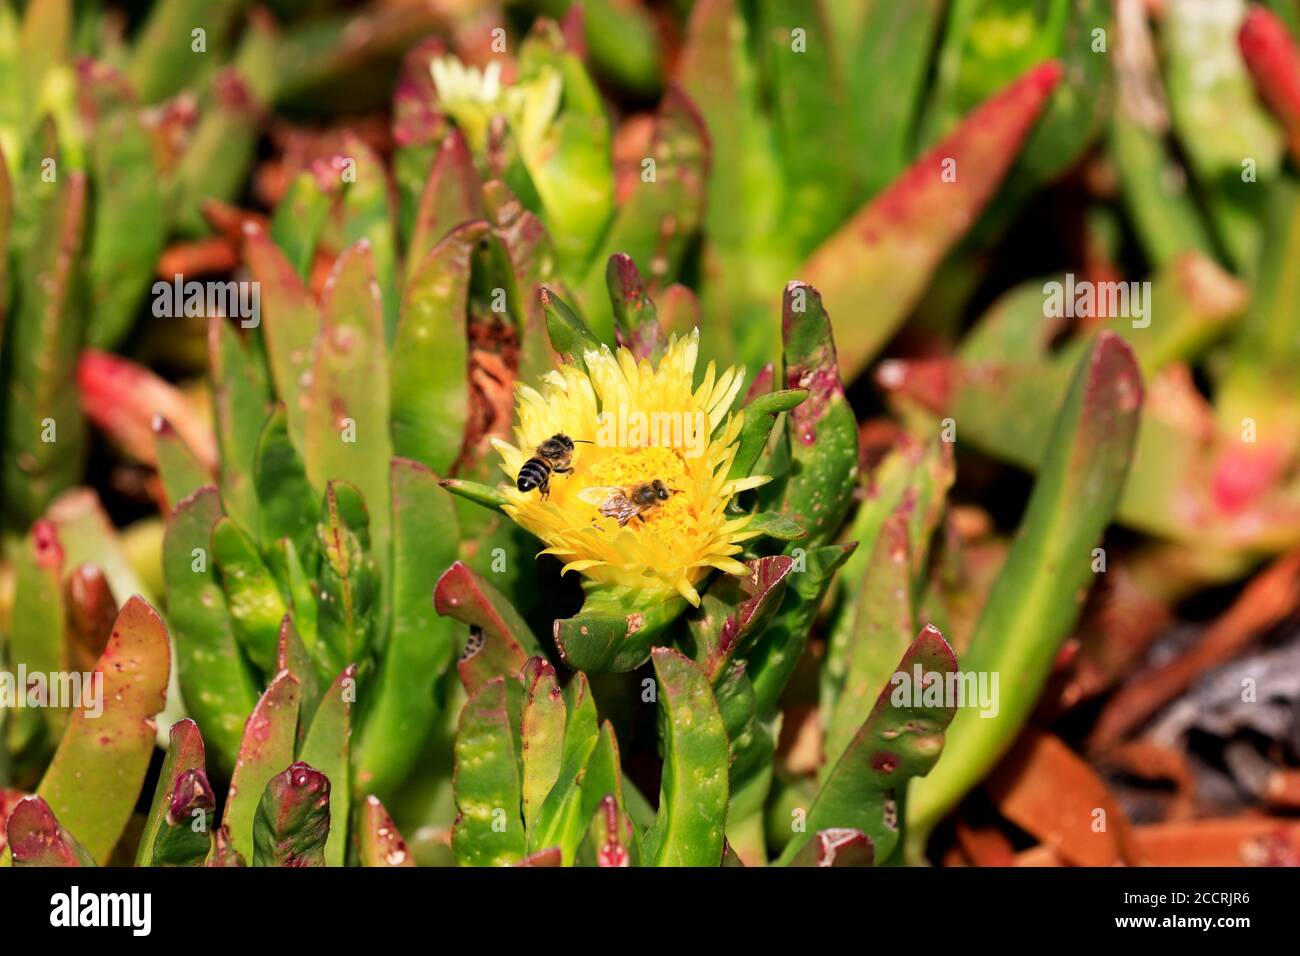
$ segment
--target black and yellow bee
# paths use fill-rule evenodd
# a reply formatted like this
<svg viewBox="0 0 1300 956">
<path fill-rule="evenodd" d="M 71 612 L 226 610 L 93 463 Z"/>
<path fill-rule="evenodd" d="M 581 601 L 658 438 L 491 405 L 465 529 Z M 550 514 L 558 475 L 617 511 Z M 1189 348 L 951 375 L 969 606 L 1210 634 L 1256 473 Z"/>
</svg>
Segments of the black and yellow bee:
<svg viewBox="0 0 1300 956">
<path fill-rule="evenodd" d="M 570 474 L 574 470 L 571 463 L 576 441 L 561 433 L 557 433 L 544 441 L 537 447 L 535 456 L 526 461 L 520 469 L 516 481 L 516 486 L 520 492 L 528 492 L 535 488 L 539 490 L 542 498 L 548 498 L 550 489 L 549 481 L 552 473 L 561 474 Z M 581 440 L 577 443 L 589 443 Z"/>
</svg>

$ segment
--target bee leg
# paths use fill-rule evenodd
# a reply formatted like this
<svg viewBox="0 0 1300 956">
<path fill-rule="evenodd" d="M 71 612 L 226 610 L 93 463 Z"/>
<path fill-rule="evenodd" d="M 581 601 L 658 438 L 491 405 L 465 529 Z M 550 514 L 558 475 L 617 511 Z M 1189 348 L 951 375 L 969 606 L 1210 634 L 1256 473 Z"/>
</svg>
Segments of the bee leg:
<svg viewBox="0 0 1300 956">
<path fill-rule="evenodd" d="M 559 474 L 570 474 L 574 472 L 574 467 L 567 467 L 565 468 L 552 468 L 553 472 Z"/>
</svg>

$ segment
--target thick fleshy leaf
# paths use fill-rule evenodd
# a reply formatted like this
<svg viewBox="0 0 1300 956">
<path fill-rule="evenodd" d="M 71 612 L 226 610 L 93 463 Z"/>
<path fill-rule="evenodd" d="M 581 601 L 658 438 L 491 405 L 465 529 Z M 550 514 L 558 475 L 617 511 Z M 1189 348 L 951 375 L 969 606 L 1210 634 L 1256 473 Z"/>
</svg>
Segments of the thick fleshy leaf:
<svg viewBox="0 0 1300 956">
<path fill-rule="evenodd" d="M 218 446 L 208 424 L 178 388 L 144 367 L 119 356 L 87 348 L 80 355 L 77 368 L 77 384 L 84 413 L 132 458 L 147 464 L 156 464 L 154 423 L 160 415 L 172 424 L 205 470 L 217 472 Z"/>
<path fill-rule="evenodd" d="M 258 513 L 261 523 L 261 537 L 263 541 L 278 541 L 283 538 L 291 540 L 300 559 L 310 560 L 316 549 L 315 531 L 318 511 L 315 506 L 316 496 L 308 479 L 301 457 L 292 442 L 289 430 L 289 419 L 283 403 L 276 405 L 261 430 L 253 470 L 253 478 L 258 498 Z"/>
<path fill-rule="evenodd" d="M 909 825 L 915 824 L 915 839 L 919 844 L 937 821 L 985 774 L 1011 743 L 1038 698 L 1038 692 L 1062 643 L 1075 623 L 1093 575 L 1093 549 L 1115 511 L 1127 474 L 1136 437 L 1143 398 L 1142 381 L 1131 350 L 1117 335 L 1103 331 L 1081 361 L 1062 407 L 1017 539 L 988 598 L 963 661 L 966 672 L 1001 674 L 1003 689 L 995 717 L 985 717 L 977 707 L 960 711 L 953 732 L 962 743 L 927 781 L 912 788 Z"/>
<path fill-rule="evenodd" d="M 949 675 L 956 674 L 958 663 L 950 647 L 937 630 L 928 626 L 920 632 L 900 662 L 895 673 L 907 676 L 905 682 L 896 677 L 882 690 L 873 709 L 835 765 L 806 815 L 807 832 L 796 832 L 780 857 L 780 863 L 791 864 L 819 831 L 848 828 L 860 831 L 872 842 L 877 860 L 888 860 L 898 843 L 907 781 L 928 774 L 943 750 L 945 731 L 958 708 L 946 699 Z"/>
<path fill-rule="evenodd" d="M 946 11 L 946 0 L 915 0 L 904 4 L 830 5 L 830 15 L 856 15 L 855 31 L 840 31 L 832 38 L 841 51 L 839 66 L 849 89 L 851 150 L 865 196 L 874 195 L 903 171 L 911 157 L 911 143 L 919 105 L 926 83 L 936 38 Z M 872 64 L 872 69 L 862 69 L 859 64 Z"/>
<path fill-rule="evenodd" d="M 213 44 L 224 41 L 238 14 L 239 4 L 233 0 L 210 2 L 206 0 L 166 0 L 153 5 L 131 52 L 128 74 L 132 84 L 146 104 L 152 104 L 175 94 L 192 81 L 194 55 L 188 38 L 192 29 L 201 29 Z M 186 42 L 178 42 L 177 37 L 186 37 Z M 220 51 L 214 47 L 211 52 L 217 55 Z"/>
<path fill-rule="evenodd" d="M 243 528 L 251 532 L 258 528 L 257 496 L 254 484 L 254 471 L 258 450 L 258 440 L 267 414 L 268 394 L 263 367 L 244 347 L 229 321 L 215 316 L 209 322 L 209 353 L 212 367 L 213 397 L 217 438 L 220 451 L 220 488 L 226 513 Z"/>
<path fill-rule="evenodd" d="M 582 609 L 575 617 L 555 620 L 553 633 L 558 651 L 566 664 L 571 668 L 589 673 L 623 672 L 633 670 L 646 662 L 656 641 L 688 606 L 685 599 L 675 594 L 607 586 L 589 587 Z"/>
<path fill-rule="evenodd" d="M 106 646 L 118 613 L 118 606 L 106 577 L 96 564 L 84 563 L 73 569 L 67 577 L 63 592 L 63 603 L 66 609 L 67 635 L 70 666 L 76 671 L 91 671 Z"/>
<path fill-rule="evenodd" d="M 270 226 L 271 237 L 299 277 L 304 281 L 309 280 L 318 242 L 327 224 L 329 214 L 341 185 L 330 176 L 317 176 L 310 172 L 302 172 L 292 180 L 285 194 L 277 205 Z"/>
<path fill-rule="evenodd" d="M 90 346 L 114 348 L 130 329 L 161 252 L 167 228 L 163 183 L 149 132 L 133 102 L 121 94 L 120 76 L 102 64 L 83 61 L 79 69 L 83 107 L 92 129 L 89 163 L 93 180 L 99 186 L 94 193 L 92 233 L 88 245 L 88 314 L 85 337 Z"/>
<path fill-rule="evenodd" d="M 161 618 L 142 598 L 132 596 L 121 609 L 106 648 L 96 668 L 91 688 L 83 688 L 81 706 L 72 710 L 68 726 L 37 791 L 62 823 L 77 834 L 81 843 L 100 864 L 106 863 L 131 816 L 153 753 L 156 731 L 154 717 L 164 706 L 171 663 L 167 633 Z"/>
<path fill-rule="evenodd" d="M 153 441 L 158 471 L 163 487 L 166 511 L 170 512 L 183 500 L 202 487 L 213 483 L 215 477 L 205 469 L 177 431 L 164 416 L 157 415 L 153 423 Z"/>
<path fill-rule="evenodd" d="M 759 635 L 779 606 L 784 595 L 788 576 L 794 567 L 794 560 L 786 556 L 767 556 L 745 562 L 752 572 L 748 577 L 725 575 L 716 580 L 702 596 L 700 608 L 687 620 L 694 648 L 693 657 L 713 683 L 717 683 L 735 657 L 744 655 L 752 641 Z"/>
<path fill-rule="evenodd" d="M 636 866 L 638 861 L 634 826 L 628 814 L 622 810 L 613 794 L 603 797 L 591 821 L 587 835 L 578 853 L 578 865 L 587 866 L 619 868 Z"/>
<path fill-rule="evenodd" d="M 846 381 L 852 381 L 888 340 L 918 300 L 944 256 L 966 232 L 995 191 L 1061 75 L 1060 65 L 1050 62 L 1034 68 L 968 115 L 951 134 L 916 161 L 906 172 L 823 243 L 798 271 L 802 278 L 820 291 L 829 311 L 846 315 L 867 314 L 868 320 L 843 324 L 838 328 L 839 366 Z"/>
<path fill-rule="evenodd" d="M 853 552 L 856 542 L 843 545 L 828 545 L 811 549 L 796 559 L 799 563 L 792 569 L 781 605 L 747 655 L 749 677 L 753 685 L 756 700 L 755 711 L 761 719 L 767 719 L 772 713 L 804 650 L 809 630 L 837 571 Z"/>
<path fill-rule="evenodd" d="M 22 751 L 26 735 L 38 733 L 43 722 L 51 744 L 57 741 L 68 718 L 66 704 L 56 705 L 49 682 L 69 671 L 69 655 L 65 640 L 66 613 L 63 598 L 64 553 L 56 525 L 43 518 L 34 524 L 14 556 L 13 592 L 6 661 L 11 672 L 16 675 L 21 667 L 29 675 L 41 675 L 40 709 L 14 709 L 9 711 L 8 744 L 15 752 Z M 15 687 L 15 692 L 30 697 L 34 691 L 29 676 L 29 687 Z"/>
<path fill-rule="evenodd" d="M 257 808 L 252 837 L 252 865 L 256 867 L 319 867 L 327 865 L 326 845 L 331 829 L 331 783 L 327 776 L 304 762 L 299 761 L 269 779 Z M 338 821 L 340 828 L 346 822 Z"/>
<path fill-rule="evenodd" d="M 1262 247 L 1261 217 L 1267 208 L 1267 193 L 1257 183 L 1271 181 L 1278 173 L 1283 151 L 1282 134 L 1258 99 L 1238 45 L 1238 31 L 1246 10 L 1245 0 L 1227 0 L 1216 5 L 1214 16 L 1205 16 L 1202 4 L 1178 0 L 1166 6 L 1161 19 L 1160 50 L 1169 97 L 1169 110 L 1178 141 L 1185 154 L 1219 244 L 1238 274 L 1252 275 Z M 1246 177 L 1242 163 L 1249 158 L 1253 175 Z"/>
<path fill-rule="evenodd" d="M 564 757 L 566 708 L 553 666 L 543 658 L 533 657 L 526 662 L 521 677 L 524 689 L 521 717 L 521 735 L 523 760 L 522 803 L 525 827 L 531 831 L 545 799 L 559 778 Z"/>
<path fill-rule="evenodd" d="M 182 772 L 177 776 L 164 812 L 163 822 L 152 849 L 149 865 L 164 867 L 184 867 L 201 866 L 209 855 L 216 803 L 214 791 L 203 769 L 193 768 Z"/>
<path fill-rule="evenodd" d="M 357 487 L 369 509 L 373 553 L 383 579 L 387 576 L 390 546 L 390 510 L 389 465 L 391 458 L 389 377 L 379 288 L 376 284 L 369 246 L 363 241 L 348 248 L 337 261 L 323 292 L 324 319 L 311 384 L 304 453 L 308 477 L 322 491 L 331 479 L 344 479 Z M 356 657 L 339 661 L 337 670 Z"/>
<path fill-rule="evenodd" d="M 151 865 L 155 855 L 154 851 L 160 835 L 167 827 L 174 826 L 169 819 L 169 813 L 178 792 L 182 792 L 181 781 L 189 772 L 205 770 L 205 747 L 198 726 L 192 719 L 186 718 L 173 725 L 154 796 L 138 846 L 135 860 L 137 866 Z M 204 851 L 199 861 L 207 855 L 208 835 L 212 821 L 209 815 L 204 832 Z M 184 820 L 184 826 L 190 826 L 190 820 Z"/>
<path fill-rule="evenodd" d="M 274 674 L 285 672 L 298 681 L 300 698 L 297 745 L 301 746 L 323 692 L 323 684 L 316 664 L 308 647 L 290 615 L 285 615 L 281 622 L 277 642 Z"/>
<path fill-rule="evenodd" d="M 356 696 L 356 666 L 349 664 L 323 694 L 311 718 L 310 725 L 298 754 L 300 760 L 317 769 L 333 782 L 329 797 L 329 816 L 336 824 L 331 828 L 324 852 L 325 865 L 338 867 L 345 866 L 347 846 L 347 822 L 350 812 L 350 757 L 353 722 L 352 703 Z"/>
<path fill-rule="evenodd" d="M 434 605 L 438 614 L 452 617 L 470 626 L 470 636 L 458 666 L 466 690 L 472 693 L 494 676 L 516 677 L 529 657 L 542 655 L 540 645 L 527 624 L 504 596 L 460 561 L 456 561 L 439 577 L 434 593 Z"/>
<path fill-rule="evenodd" d="M 254 859 L 254 819 L 260 815 L 259 805 L 263 800 L 263 792 L 281 768 L 293 762 L 299 709 L 299 684 L 289 673 L 283 671 L 272 680 L 247 719 L 244 735 L 232 775 L 221 825 L 228 831 L 233 848 L 246 859 Z"/>
<path fill-rule="evenodd" d="M 822 716 L 825 728 L 823 751 L 826 773 L 831 770 L 865 718 L 881 688 L 886 686 L 896 664 L 906 651 L 916 631 L 913 621 L 908 524 L 913 508 L 910 503 L 902 506 L 883 524 L 864 575 L 860 580 L 847 582 L 846 589 L 857 597 L 851 635 L 844 648 L 842 657 L 843 677 L 831 709 Z"/>
<path fill-rule="evenodd" d="M 668 648 L 655 648 L 653 659 L 661 705 L 661 729 L 664 760 L 658 816 L 643 838 L 643 854 L 649 866 L 719 866 L 722 860 L 728 800 L 728 743 L 725 727 L 704 671 L 682 655 Z"/>
<path fill-rule="evenodd" d="M 562 759 L 555 783 L 541 805 L 534 825 L 528 833 L 528 848 L 533 851 L 553 846 L 559 847 L 564 865 L 572 864 L 595 798 L 584 799 L 583 787 L 590 768 L 592 778 L 605 778 L 599 786 L 603 794 L 615 785 L 608 775 L 609 759 L 598 760 L 596 768 L 590 767 L 600 742 L 595 703 L 586 677 L 579 672 L 565 689 L 564 700 L 565 716 Z M 524 767 L 527 774 L 528 753 L 524 752 Z M 525 745 L 532 743 L 528 738 L 522 738 Z"/>
<path fill-rule="evenodd" d="M 378 797 L 368 796 L 362 801 L 358 837 L 360 862 L 363 867 L 413 867 L 417 864 L 405 841 Z"/>
<path fill-rule="evenodd" d="M 440 241 L 413 272 L 406 288 L 392 356 L 392 443 L 395 454 L 418 461 L 442 475 L 449 473 L 462 452 L 469 409 L 469 343 L 466 325 L 471 255 L 488 231 L 488 225 L 482 221 L 462 224 Z"/>
<path fill-rule="evenodd" d="M 624 253 L 616 253 L 609 258 L 605 275 L 609 298 L 613 307 L 614 328 L 618 345 L 629 349 L 638 360 L 645 359 L 656 367 L 667 339 L 658 320 L 654 304 L 648 296 L 641 276 L 632 257 Z"/>
<path fill-rule="evenodd" d="M 262 309 L 262 329 L 275 394 L 283 401 L 288 419 L 288 430 L 295 447 L 304 453 L 307 415 L 310 404 L 317 340 L 322 324 L 321 312 L 291 263 L 260 226 L 250 224 L 244 227 L 243 258 L 254 280 L 259 284 Z"/>
<path fill-rule="evenodd" d="M 288 610 L 274 579 L 259 555 L 256 545 L 230 518 L 223 516 L 217 520 L 212 533 L 212 554 L 225 598 L 225 606 L 237 639 L 250 661 L 265 674 L 273 671 L 280 625 Z"/>
<path fill-rule="evenodd" d="M 758 395 L 744 406 L 744 417 L 737 451 L 727 478 L 734 479 L 750 476 L 767 445 L 769 437 L 780 413 L 791 411 L 808 399 L 810 392 L 802 387 L 768 392 Z"/>
<path fill-rule="evenodd" d="M 578 314 L 549 287 L 543 286 L 539 293 L 546 319 L 546 326 L 553 351 L 565 361 L 570 362 L 585 370 L 585 351 L 600 351 L 601 342 Z"/>
<path fill-rule="evenodd" d="M 462 709 L 455 744 L 454 790 L 458 814 L 452 835 L 452 847 L 461 866 L 511 865 L 526 854 L 525 831 L 520 811 L 522 796 L 522 760 L 519 729 L 522 689 L 516 677 L 497 676 L 480 685 Z"/>
<path fill-rule="evenodd" d="M 391 794 L 420 757 L 424 741 L 438 717 L 436 686 L 454 658 L 462 628 L 454 619 L 440 616 L 432 600 L 443 569 L 454 563 L 457 552 L 456 518 L 449 494 L 440 486 L 435 475 L 417 463 L 398 458 L 392 462 L 394 546 L 391 629 L 370 694 L 374 695 L 359 727 L 359 739 L 354 750 L 355 780 L 358 793 Z"/>
<path fill-rule="evenodd" d="M 861 104 L 854 103 L 850 111 L 843 66 L 835 61 L 835 37 L 824 0 L 764 0 L 758 5 L 760 33 L 764 40 L 763 59 L 769 72 L 773 95 L 778 149 L 787 184 L 786 203 L 782 224 L 798 248 L 805 249 L 824 237 L 840 222 L 853 199 L 854 153 L 849 145 L 853 124 L 843 122 L 841 116 L 861 111 Z M 864 64 L 855 67 L 862 72 L 877 72 L 876 63 L 866 69 Z"/>
<path fill-rule="evenodd" d="M 834 536 L 847 515 L 858 468 L 858 432 L 856 418 L 845 396 L 836 361 L 836 349 L 829 319 L 817 290 L 796 281 L 786 287 L 783 309 L 784 376 L 787 389 L 806 389 L 809 398 L 790 410 L 785 427 L 791 465 L 785 484 L 783 512 L 807 531 L 807 545 L 823 544 Z"/>
<path fill-rule="evenodd" d="M 398 305 L 396 286 L 396 232 L 389 201 L 389 186 L 385 164 L 361 138 L 350 132 L 344 136 L 343 155 L 353 165 L 345 169 L 347 188 L 343 193 L 341 215 L 342 241 L 348 245 L 359 242 L 367 243 L 368 250 L 368 267 L 373 269 L 373 281 L 380 301 L 385 343 L 392 344 L 397 323 Z M 326 310 L 327 329 L 330 323 L 328 304 Z"/>
<path fill-rule="evenodd" d="M 67 831 L 62 827 L 47 803 L 40 796 L 28 796 L 17 803 L 9 815 L 7 823 L 7 841 L 14 867 L 93 867 L 97 865 L 91 854 Z"/>
<path fill-rule="evenodd" d="M 378 617 L 381 610 L 380 586 L 370 544 L 370 532 L 377 516 L 366 508 L 357 489 L 345 482 L 331 480 L 327 485 L 320 521 L 317 526 L 317 544 L 321 559 L 317 580 L 317 642 L 314 650 L 319 665 L 326 669 L 324 680 L 348 665 L 367 658 L 378 627 Z"/>
<path fill-rule="evenodd" d="M 483 219 L 482 185 L 463 136 L 458 130 L 451 128 L 443 140 L 423 187 L 406 255 L 408 284 L 425 261 L 429 253 L 441 239 L 466 222 Z"/>
<path fill-rule="evenodd" d="M 85 437 L 76 382 L 77 348 L 81 338 L 83 310 L 78 305 L 76 274 L 81 255 L 86 186 L 85 175 L 71 171 L 61 178 L 59 189 L 39 220 L 31 245 L 23 250 L 22 265 L 15 275 L 14 308 L 6 323 L 7 353 L 11 358 L 7 386 L 4 468 L 0 475 L 7 509 L 25 523 L 36 519 L 57 494 L 74 485 L 82 469 Z"/>
</svg>

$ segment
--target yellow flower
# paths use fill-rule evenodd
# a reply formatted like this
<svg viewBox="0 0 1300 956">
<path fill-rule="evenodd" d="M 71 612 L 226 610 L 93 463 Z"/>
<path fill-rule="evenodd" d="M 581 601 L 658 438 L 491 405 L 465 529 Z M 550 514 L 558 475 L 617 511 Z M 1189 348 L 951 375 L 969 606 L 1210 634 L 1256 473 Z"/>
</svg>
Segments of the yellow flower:
<svg viewBox="0 0 1300 956">
<path fill-rule="evenodd" d="M 729 479 L 743 417 L 727 413 L 744 380 L 744 369 L 729 368 L 719 376 L 711 362 L 697 388 L 694 384 L 699 332 L 671 339 L 657 368 L 637 359 L 625 348 L 585 352 L 586 371 L 570 364 L 546 374 L 540 391 L 522 384 L 517 390 L 517 446 L 497 439 L 503 469 L 512 481 L 504 511 L 548 546 L 541 554 L 553 554 L 565 560 L 563 571 L 578 571 L 597 582 L 640 590 L 679 594 L 695 606 L 700 602 L 696 586 L 712 569 L 745 576 L 750 570 L 732 556 L 742 551 L 738 543 L 759 534 L 746 529 L 751 517 L 726 515 L 732 496 L 770 481 L 766 475 Z M 513 484 L 521 468 L 543 441 L 558 433 L 577 441 L 570 474 L 552 474 L 547 499 L 537 490 L 521 493 Z M 668 499 L 621 526 L 616 517 L 602 514 L 600 504 L 614 489 L 629 488 L 658 479 L 672 492 Z"/>
</svg>

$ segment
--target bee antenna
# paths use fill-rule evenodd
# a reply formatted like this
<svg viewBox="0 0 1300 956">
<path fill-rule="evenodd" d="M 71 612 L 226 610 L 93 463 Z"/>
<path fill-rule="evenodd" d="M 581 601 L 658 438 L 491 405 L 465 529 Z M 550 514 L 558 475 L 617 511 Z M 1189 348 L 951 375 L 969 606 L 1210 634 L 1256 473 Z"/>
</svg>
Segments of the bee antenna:
<svg viewBox="0 0 1300 956">
<path fill-rule="evenodd" d="M 571 439 L 575 443 L 579 443 L 594 444 L 594 441 L 587 440 Z"/>
</svg>

